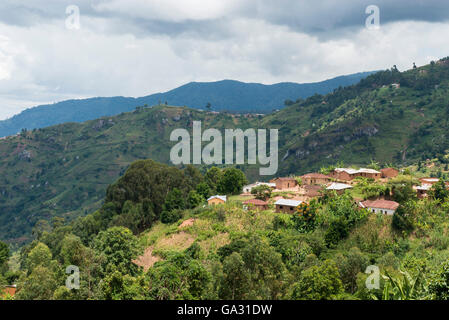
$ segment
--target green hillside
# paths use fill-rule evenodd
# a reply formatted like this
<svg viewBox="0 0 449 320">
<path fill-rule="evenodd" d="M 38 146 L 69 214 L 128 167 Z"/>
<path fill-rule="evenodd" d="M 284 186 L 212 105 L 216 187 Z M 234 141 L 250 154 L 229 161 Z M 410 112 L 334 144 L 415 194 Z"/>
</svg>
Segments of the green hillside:
<svg viewBox="0 0 449 320">
<path fill-rule="evenodd" d="M 449 59 L 443 59 L 423 67 L 403 72 L 392 69 L 374 74 L 353 86 L 337 89 L 334 93 L 323 96 L 316 95 L 267 116 L 251 116 L 209 113 L 185 108 L 160 106 L 153 108 L 139 108 L 132 112 L 79 124 L 71 123 L 26 132 L 0 141 L 0 239 L 19 243 L 29 239 L 32 226 L 41 219 L 49 219 L 54 216 L 63 216 L 69 220 L 97 209 L 102 203 L 107 186 L 118 178 L 133 160 L 150 158 L 168 164 L 170 147 L 175 144 L 169 141 L 169 134 L 176 128 L 190 128 L 194 120 L 202 120 L 204 128 L 279 128 L 279 175 L 300 174 L 343 161 L 348 164 L 361 165 L 374 161 L 385 164 L 409 165 L 428 158 L 437 158 L 444 163 L 449 146 L 446 137 L 449 127 Z M 269 177 L 258 177 L 258 166 L 241 166 L 251 181 Z M 400 83 L 400 88 L 391 87 L 395 83 Z"/>
<path fill-rule="evenodd" d="M 182 169 L 143 159 L 132 164 L 122 177 L 110 186 L 101 209 L 67 224 L 60 219 L 40 223 L 35 229 L 35 239 L 14 255 L 9 264 L 7 246 L 0 244 L 0 284 L 17 283 L 15 300 L 176 300 L 180 299 L 199 300 L 283 300 L 447 300 L 449 296 L 449 193 L 443 179 L 436 183 L 426 199 L 418 199 L 411 186 L 416 176 L 400 175 L 387 181 L 357 178 L 353 189 L 342 194 L 324 191 L 321 197 L 302 204 L 290 213 L 275 213 L 274 203 L 276 194 L 267 195 L 268 208 L 260 211 L 242 205 L 242 196 L 232 194 L 228 188 L 243 182 L 232 179 L 238 170 L 234 168 L 221 169 L 211 168 L 203 175 L 193 167 Z M 392 197 L 400 205 L 392 217 L 357 207 L 356 195 L 364 199 L 381 195 Z M 70 265 L 80 267 L 80 287 L 76 290 L 67 290 L 65 268 Z M 209 205 L 205 202 L 207 196 L 218 191 L 229 195 L 225 204 Z M 387 188 L 393 193 L 384 193 Z"/>
</svg>

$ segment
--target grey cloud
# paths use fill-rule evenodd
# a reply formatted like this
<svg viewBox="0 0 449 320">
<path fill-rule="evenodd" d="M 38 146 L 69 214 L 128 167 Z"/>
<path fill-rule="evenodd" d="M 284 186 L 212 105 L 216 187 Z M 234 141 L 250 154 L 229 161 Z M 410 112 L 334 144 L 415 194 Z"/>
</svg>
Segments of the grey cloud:
<svg viewBox="0 0 449 320">
<path fill-rule="evenodd" d="M 449 17 L 449 1 L 433 0 L 376 0 L 363 0 L 359 1 L 347 0 L 325 0 L 321 1 L 299 0 L 241 0 L 223 17 L 203 17 L 196 19 L 187 18 L 173 21 L 166 17 L 149 15 L 142 17 L 141 10 L 158 6 L 150 1 L 136 2 L 135 8 L 131 7 L 134 2 L 127 7 L 127 0 L 38 0 L 32 2 L 25 0 L 2 0 L 0 4 L 0 22 L 12 25 L 29 26 L 47 22 L 51 19 L 64 19 L 66 6 L 73 4 L 79 5 L 83 16 L 106 19 L 110 22 L 105 26 L 105 30 L 120 33 L 131 32 L 140 37 L 157 34 L 172 36 L 191 34 L 209 39 L 230 36 L 226 28 L 227 23 L 235 19 L 256 19 L 277 25 L 285 26 L 294 31 L 328 37 L 332 34 L 344 33 L 349 29 L 359 29 L 364 27 L 366 18 L 365 9 L 368 5 L 378 5 L 381 11 L 381 23 L 385 24 L 393 22 L 407 20 L 437 22 L 447 21 Z M 116 4 L 123 2 L 121 6 L 107 6 L 112 3 Z"/>
</svg>

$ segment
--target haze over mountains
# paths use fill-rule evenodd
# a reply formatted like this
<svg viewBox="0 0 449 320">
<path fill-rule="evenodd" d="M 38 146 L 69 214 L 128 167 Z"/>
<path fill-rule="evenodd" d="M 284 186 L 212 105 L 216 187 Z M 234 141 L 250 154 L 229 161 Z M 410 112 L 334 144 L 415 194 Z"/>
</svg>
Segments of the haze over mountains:
<svg viewBox="0 0 449 320">
<path fill-rule="evenodd" d="M 300 84 L 296 83 L 282 83 L 270 85 L 266 85 L 255 83 L 246 83 L 230 80 L 204 83 L 196 82 L 189 83 L 165 93 L 159 93 L 139 98 L 125 97 L 101 97 L 79 100 L 68 100 L 53 104 L 39 106 L 28 109 L 9 119 L 0 121 L 0 137 L 16 134 L 25 128 L 30 129 L 40 128 L 68 122 L 81 122 L 95 119 L 105 116 L 111 116 L 134 110 L 138 106 L 164 104 L 183 106 L 200 109 L 205 109 L 206 104 L 210 103 L 213 111 L 226 111 L 234 113 L 269 113 L 276 109 L 282 108 L 286 100 L 296 101 L 299 97 L 304 99 L 315 94 L 328 94 L 337 88 L 353 85 L 374 72 L 362 72 L 355 74 L 338 77 L 321 82 Z"/>
</svg>

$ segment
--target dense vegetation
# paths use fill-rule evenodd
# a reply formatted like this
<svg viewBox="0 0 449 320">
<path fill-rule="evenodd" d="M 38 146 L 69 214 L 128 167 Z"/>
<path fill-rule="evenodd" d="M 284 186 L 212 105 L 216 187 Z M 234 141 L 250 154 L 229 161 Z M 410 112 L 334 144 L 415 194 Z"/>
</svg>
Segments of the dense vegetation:
<svg viewBox="0 0 449 320">
<path fill-rule="evenodd" d="M 315 94 L 326 94 L 341 86 L 348 86 L 356 83 L 373 72 L 364 72 L 351 75 L 339 77 L 321 82 L 305 84 L 289 83 L 283 83 L 272 85 L 267 85 L 252 83 L 245 83 L 229 80 L 207 83 L 190 83 L 165 93 L 160 93 L 138 98 L 120 97 L 83 99 L 79 100 L 70 100 L 52 104 L 39 106 L 28 109 L 9 119 L 0 121 L 0 137 L 16 134 L 25 128 L 30 129 L 41 128 L 69 122 L 81 122 L 107 116 L 113 116 L 123 112 L 131 112 L 136 106 L 166 104 L 181 106 L 200 109 L 205 109 L 208 104 L 214 111 L 227 111 L 235 113 L 253 112 L 258 113 L 269 113 L 284 106 L 284 102 L 291 103 L 299 98 L 304 99 Z"/>
<path fill-rule="evenodd" d="M 429 65 L 403 72 L 394 68 L 371 75 L 356 85 L 337 89 L 329 95 L 315 95 L 305 100 L 300 99 L 281 110 L 266 116 L 248 116 L 225 113 L 217 114 L 184 108 L 160 106 L 152 108 L 140 107 L 132 112 L 79 124 L 67 124 L 31 131 L 23 131 L 21 135 L 0 141 L 0 239 L 17 244 L 25 243 L 30 240 L 31 228 L 41 219 L 51 220 L 54 216 L 64 217 L 68 221 L 96 210 L 102 205 L 107 186 L 116 180 L 134 160 L 150 158 L 169 164 L 170 134 L 176 128 L 191 128 L 193 120 L 201 120 L 204 128 L 216 128 L 222 130 L 226 128 L 276 128 L 280 129 L 279 150 L 279 176 L 317 171 L 322 167 L 341 162 L 358 165 L 363 165 L 373 160 L 381 164 L 409 165 L 424 162 L 428 159 L 437 159 L 440 164 L 447 165 L 449 160 L 446 156 L 449 149 L 447 135 L 449 128 L 448 116 L 449 94 L 449 59 L 443 59 Z M 257 165 L 240 166 L 250 181 L 270 178 L 259 176 Z M 400 88 L 393 87 L 393 83 L 400 83 Z M 200 167 L 202 174 L 208 168 Z"/>
<path fill-rule="evenodd" d="M 339 196 L 334 193 L 327 193 L 319 199 L 300 206 L 294 214 L 277 214 L 271 209 L 262 212 L 243 209 L 238 196 L 232 196 L 246 181 L 232 178 L 233 186 L 225 176 L 243 176 L 240 170 L 233 168 L 222 169 L 210 168 L 204 176 L 192 166 L 182 170 L 149 160 L 135 162 L 118 181 L 109 186 L 105 202 L 100 210 L 66 225 L 60 218 L 54 218 L 51 224 L 41 220 L 34 229 L 35 240 L 13 255 L 9 265 L 5 264 L 9 253 L 6 245 L 0 244 L 1 283 L 18 283 L 17 299 L 305 299 L 449 299 L 449 198 L 442 179 L 432 190 L 430 199 L 418 200 L 410 188 L 414 177 L 402 175 L 383 185 L 368 179 L 361 179 L 353 191 Z M 394 217 L 370 213 L 357 207 L 353 197 L 369 198 L 384 193 L 386 188 L 393 190 L 394 198 L 401 203 L 400 211 Z M 67 290 L 65 269 L 71 264 L 80 268 L 81 276 L 80 289 Z M 364 272 L 369 265 L 379 266 L 381 272 L 380 287 L 369 291 L 365 283 L 369 275 Z M 210 207 L 204 205 L 205 197 L 218 191 L 229 195 L 231 199 L 224 205 Z M 145 263 L 143 269 L 134 263 L 141 254 L 153 256 L 153 263 Z"/>
</svg>

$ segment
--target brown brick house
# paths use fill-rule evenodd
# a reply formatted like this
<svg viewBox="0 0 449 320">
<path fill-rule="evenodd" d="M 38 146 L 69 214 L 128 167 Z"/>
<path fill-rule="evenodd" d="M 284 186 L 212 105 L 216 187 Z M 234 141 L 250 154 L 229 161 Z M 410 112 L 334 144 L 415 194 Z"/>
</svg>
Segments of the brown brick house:
<svg viewBox="0 0 449 320">
<path fill-rule="evenodd" d="M 348 181 L 352 180 L 357 177 L 362 177 L 375 179 L 376 180 L 381 178 L 382 177 L 382 173 L 376 170 L 363 168 L 356 170 L 357 169 L 347 168 L 335 168 L 330 174 L 330 176 L 334 178 L 339 180 Z"/>
<path fill-rule="evenodd" d="M 398 176 L 399 172 L 397 169 L 391 168 L 385 168 L 380 170 L 382 175 L 382 178 L 393 178 L 397 176 Z"/>
<path fill-rule="evenodd" d="M 284 213 L 293 213 L 295 212 L 297 207 L 302 203 L 302 201 L 296 200 L 285 199 L 281 199 L 275 202 L 276 209 L 276 212 L 279 213 L 283 212 Z"/>
<path fill-rule="evenodd" d="M 246 209 L 251 209 L 253 208 L 260 211 L 263 211 L 268 209 L 268 203 L 265 201 L 257 199 L 251 199 L 243 202 L 244 207 L 248 208 Z"/>
<path fill-rule="evenodd" d="M 349 181 L 355 178 L 357 176 L 355 175 L 357 171 L 355 169 L 347 168 L 335 168 L 329 175 L 329 176 L 335 179 L 346 181 Z"/>
<path fill-rule="evenodd" d="M 330 183 L 332 178 L 326 175 L 319 173 L 310 173 L 300 177 L 304 185 L 320 185 Z"/>
<path fill-rule="evenodd" d="M 285 177 L 280 177 L 282 178 L 277 178 L 270 181 L 271 182 L 276 184 L 276 189 L 280 190 L 293 188 L 297 186 L 298 184 L 295 178 Z"/>
</svg>

